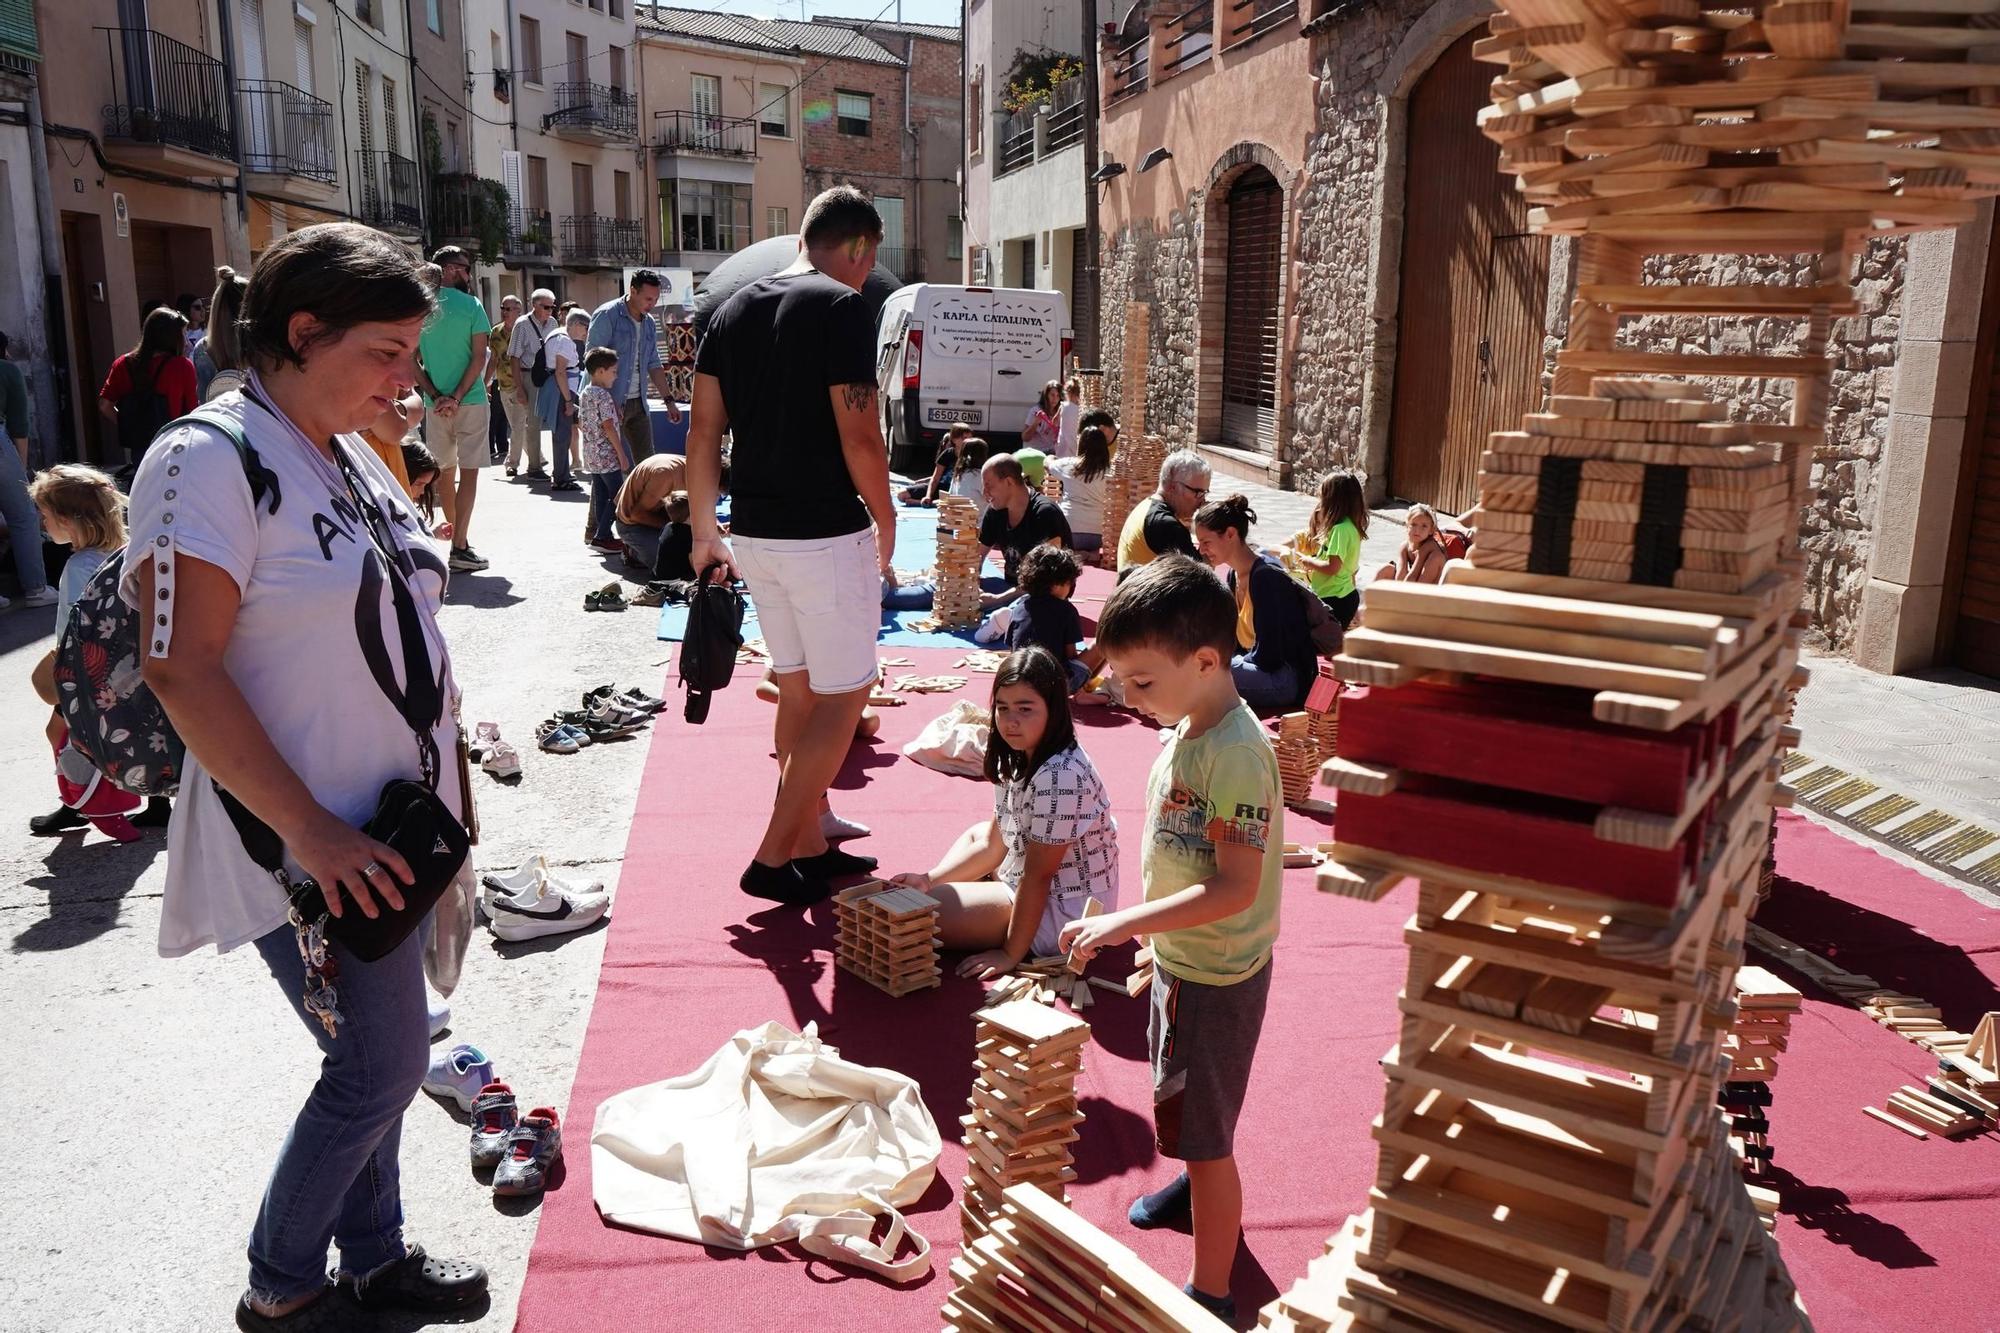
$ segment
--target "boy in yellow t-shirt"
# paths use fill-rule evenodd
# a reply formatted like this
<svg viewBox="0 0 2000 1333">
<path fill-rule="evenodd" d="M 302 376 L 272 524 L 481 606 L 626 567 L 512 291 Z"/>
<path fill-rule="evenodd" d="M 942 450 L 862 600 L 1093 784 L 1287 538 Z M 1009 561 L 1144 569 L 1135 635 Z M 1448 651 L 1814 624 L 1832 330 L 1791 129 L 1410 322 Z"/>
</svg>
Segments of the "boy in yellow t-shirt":
<svg viewBox="0 0 2000 1333">
<path fill-rule="evenodd" d="M 1235 1320 L 1228 1282 L 1240 1234 L 1243 1192 L 1233 1157 L 1233 1138 L 1264 1016 L 1278 925 L 1283 840 L 1281 783 L 1268 734 L 1238 695 L 1229 669 L 1236 642 L 1235 602 L 1207 567 L 1172 554 L 1136 570 L 1106 602 L 1096 641 L 1124 683 L 1126 702 L 1175 729 L 1150 772 L 1141 863 L 1145 902 L 1105 915 L 1070 923 L 1060 936 L 1063 946 L 1082 959 L 1140 934 L 1149 937 L 1155 966 L 1149 1027 L 1158 1150 L 1186 1162 L 1186 1171 L 1164 1188 L 1133 1203 L 1128 1219 L 1143 1229 L 1192 1219 L 1195 1253 L 1186 1292 L 1226 1322 Z"/>
</svg>

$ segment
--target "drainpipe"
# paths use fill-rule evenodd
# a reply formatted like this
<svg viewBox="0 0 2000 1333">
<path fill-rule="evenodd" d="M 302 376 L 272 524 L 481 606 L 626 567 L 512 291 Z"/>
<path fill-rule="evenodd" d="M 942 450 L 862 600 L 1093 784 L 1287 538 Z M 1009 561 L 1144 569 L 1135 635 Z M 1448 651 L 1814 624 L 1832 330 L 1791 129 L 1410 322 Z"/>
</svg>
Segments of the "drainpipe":
<svg viewBox="0 0 2000 1333">
<path fill-rule="evenodd" d="M 73 394 L 67 345 L 63 254 L 52 194 L 38 72 L 28 89 L 24 102 L 32 159 L 41 169 L 29 171 L 34 191 L 43 275 L 43 327 L 49 376 L 29 374 L 36 422 L 36 450 L 45 463 L 59 457 L 82 458 L 81 441 L 72 437 L 73 424 L 66 408 Z"/>
<path fill-rule="evenodd" d="M 921 239 L 924 215 L 922 204 L 923 186 L 918 146 L 915 142 L 915 134 L 911 104 L 912 78 L 916 39 L 913 34 L 905 33 L 905 70 L 903 82 L 904 115 L 903 142 L 908 164 L 908 175 L 914 187 L 911 203 L 914 209 L 906 211 L 906 230 L 905 245 L 906 265 L 911 251 L 920 247 L 907 247 L 909 219 L 912 211 L 917 220 L 916 234 Z M 897 3 L 898 23 L 901 18 L 901 5 Z"/>
<path fill-rule="evenodd" d="M 237 235 L 244 240 L 244 253 L 239 255 L 232 249 L 230 255 L 233 264 L 247 263 L 247 192 L 246 175 L 247 157 L 244 128 L 237 104 L 238 91 L 229 0 L 218 0 L 216 7 L 218 18 L 218 35 L 226 81 L 225 98 L 235 129 L 236 162 L 238 167 L 234 186 L 237 214 Z"/>
<path fill-rule="evenodd" d="M 971 252 L 966 187 L 969 170 L 969 127 L 964 123 L 968 115 L 976 116 L 983 115 L 983 108 L 971 107 L 969 95 L 962 100 L 960 146 L 960 163 L 955 193 L 961 228 L 961 267 L 954 280 L 961 283 L 970 282 Z M 969 4 L 961 8 L 961 81 L 969 92 Z"/>
<path fill-rule="evenodd" d="M 1099 126 L 1100 100 L 1098 58 L 1099 44 L 1096 0 L 1082 0 L 1083 44 L 1083 177 L 1086 249 L 1084 282 L 1079 287 L 1088 294 L 1089 319 L 1075 319 L 1078 357 L 1087 364 L 1099 363 L 1101 307 L 1099 279 L 1100 230 L 1099 187 L 1092 179 L 1099 165 Z"/>
<path fill-rule="evenodd" d="M 414 0 L 404 0 L 406 56 L 409 69 L 408 78 L 413 114 L 414 146 L 418 168 L 418 202 L 425 219 L 425 238 L 420 246 L 434 238 L 430 234 L 431 180 L 427 179 L 429 164 L 422 109 L 422 93 L 416 49 L 417 20 L 413 8 Z M 444 23 L 442 7 L 439 20 Z M 441 137 L 442 126 L 437 127 Z"/>
</svg>

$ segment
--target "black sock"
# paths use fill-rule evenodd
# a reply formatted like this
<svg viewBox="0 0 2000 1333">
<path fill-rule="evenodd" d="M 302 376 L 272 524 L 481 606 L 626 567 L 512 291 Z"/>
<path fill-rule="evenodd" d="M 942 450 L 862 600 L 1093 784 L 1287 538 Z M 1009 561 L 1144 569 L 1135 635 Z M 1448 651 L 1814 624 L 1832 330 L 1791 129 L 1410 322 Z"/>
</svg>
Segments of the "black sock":
<svg viewBox="0 0 2000 1333">
<path fill-rule="evenodd" d="M 795 861 L 772 867 L 753 860 L 740 878 L 739 885 L 746 894 L 789 905 L 802 906 L 820 902 L 830 894 L 830 887 L 823 879 L 803 874 Z"/>
<path fill-rule="evenodd" d="M 850 853 L 831 847 L 827 851 L 813 856 L 798 858 L 792 863 L 809 877 L 829 879 L 839 876 L 871 874 L 878 866 L 878 860 L 872 857 Z"/>
<path fill-rule="evenodd" d="M 1162 1189 L 1136 1199 L 1128 1211 L 1128 1221 L 1136 1228 L 1151 1229 L 1187 1223 L 1191 1218 L 1191 1184 L 1189 1176 L 1184 1171 Z"/>
</svg>

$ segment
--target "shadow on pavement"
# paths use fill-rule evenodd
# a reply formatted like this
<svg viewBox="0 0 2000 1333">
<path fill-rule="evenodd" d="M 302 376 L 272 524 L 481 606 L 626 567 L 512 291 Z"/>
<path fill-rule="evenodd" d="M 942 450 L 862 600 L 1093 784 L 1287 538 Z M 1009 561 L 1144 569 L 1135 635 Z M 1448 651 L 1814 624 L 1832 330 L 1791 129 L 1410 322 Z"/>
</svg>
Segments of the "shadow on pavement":
<svg viewBox="0 0 2000 1333">
<path fill-rule="evenodd" d="M 10 945 L 15 952 L 51 952 L 86 944 L 116 927 L 121 901 L 166 847 L 164 831 L 148 831 L 144 838 L 129 844 L 111 843 L 93 831 L 63 834 L 44 859 L 45 871 L 28 879 L 27 887 L 47 892 L 47 915 L 16 935 Z"/>
<path fill-rule="evenodd" d="M 523 602 L 525 598 L 512 592 L 513 583 L 506 577 L 478 571 L 461 571 L 453 574 L 447 600 L 457 604 L 490 609 L 504 608 Z"/>
</svg>

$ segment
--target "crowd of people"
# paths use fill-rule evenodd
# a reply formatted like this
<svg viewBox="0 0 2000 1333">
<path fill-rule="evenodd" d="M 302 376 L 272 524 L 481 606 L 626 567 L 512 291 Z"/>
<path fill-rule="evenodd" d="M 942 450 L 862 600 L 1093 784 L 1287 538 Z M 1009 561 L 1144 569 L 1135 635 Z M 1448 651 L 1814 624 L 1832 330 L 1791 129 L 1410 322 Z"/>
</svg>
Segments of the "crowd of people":
<svg viewBox="0 0 2000 1333">
<path fill-rule="evenodd" d="M 472 258 L 447 245 L 421 265 L 381 233 L 348 223 L 305 228 L 276 243 L 247 278 L 220 268 L 212 297 L 148 311 L 139 343 L 111 366 L 98 402 L 131 454 L 124 477 L 65 463 L 29 481 L 24 395 L 0 341 L 0 397 L 13 441 L 0 482 L 25 601 L 66 611 L 122 552 L 116 590 L 138 617 L 138 672 L 187 750 L 173 804 L 89 781 L 57 705 L 68 668 L 52 652 L 35 669 L 64 806 L 32 822 L 39 833 L 92 824 L 121 839 L 151 821 L 169 826 L 161 952 L 253 946 L 322 1054 L 321 1075 L 277 1157 L 249 1243 L 250 1275 L 235 1321 L 251 1331 L 340 1327 L 330 1295 L 364 1308 L 448 1312 L 480 1297 L 484 1271 L 404 1243 L 397 1169 L 399 1121 L 428 1068 L 426 975 L 448 991 L 465 935 L 439 915 L 376 958 L 355 955 L 274 887 L 315 886 L 329 916 L 401 914 L 418 876 L 394 847 L 363 830 L 386 784 L 414 778 L 463 823 L 472 822 L 459 691 L 437 616 L 450 574 L 489 567 L 471 542 L 481 471 L 588 495 L 584 541 L 672 581 L 739 578 L 755 602 L 769 662 L 778 788 L 739 887 L 764 901 L 809 906 L 878 862 L 846 847 L 869 830 L 832 810 L 828 790 L 869 718 L 884 595 L 895 592 L 896 511 L 877 401 L 873 312 L 861 294 L 883 232 L 872 202 L 844 186 L 812 201 L 792 268 L 744 286 L 715 310 L 697 352 L 686 455 L 654 451 L 649 388 L 678 421 L 659 354 L 659 276 L 640 269 L 620 296 L 588 311 L 539 288 L 488 313 L 471 291 Z M 1047 384 L 1013 449 L 995 449 L 965 425 L 951 427 L 931 476 L 899 493 L 912 506 L 957 494 L 981 506 L 979 545 L 997 558 L 1005 587 L 982 600 L 1004 618 L 1008 654 L 994 681 L 985 765 L 994 811 L 953 840 L 928 870 L 895 878 L 938 899 L 944 945 L 965 952 L 961 974 L 993 979 L 1038 954 L 1091 954 L 1146 935 L 1157 968 L 1151 1025 L 1159 1148 L 1188 1166 L 1177 1182 L 1132 1204 L 1134 1226 L 1194 1223 L 1190 1294 L 1225 1317 L 1241 1200 L 1231 1145 L 1268 992 L 1282 848 L 1280 777 L 1260 716 L 1298 708 L 1317 673 L 1316 624 L 1353 624 L 1369 514 L 1356 476 L 1328 474 L 1307 527 L 1286 549 L 1257 546 L 1250 500 L 1212 494 L 1209 463 L 1190 449 L 1171 453 L 1119 532 L 1102 527 L 1119 423 L 1107 410 L 1083 411 L 1077 381 Z M 1109 677 L 1124 703 L 1169 729 L 1146 786 L 1142 902 L 1117 908 L 1119 836 L 1107 781 L 1081 747 L 1072 704 Z M 1401 552 L 1373 577 L 1435 582 L 1464 542 L 1454 523 L 1416 505 Z M 1118 582 L 1089 641 L 1073 600 L 1085 551 L 1115 555 Z M 41 534 L 71 551 L 56 588 L 41 569 Z"/>
</svg>

